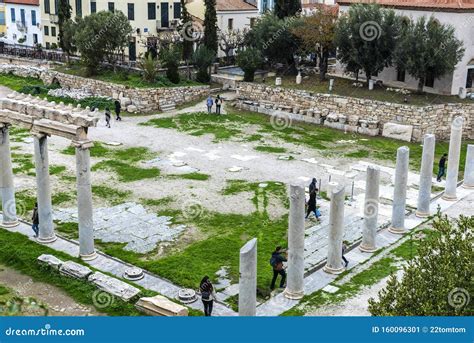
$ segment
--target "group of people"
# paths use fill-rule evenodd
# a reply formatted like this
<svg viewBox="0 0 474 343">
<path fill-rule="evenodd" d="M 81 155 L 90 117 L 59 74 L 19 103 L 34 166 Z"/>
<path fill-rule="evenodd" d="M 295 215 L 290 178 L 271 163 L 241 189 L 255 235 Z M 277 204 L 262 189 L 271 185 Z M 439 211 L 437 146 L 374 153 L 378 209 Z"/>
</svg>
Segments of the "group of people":
<svg viewBox="0 0 474 343">
<path fill-rule="evenodd" d="M 121 121 L 122 119 L 120 115 L 121 110 L 121 106 L 120 101 L 116 100 L 115 100 L 114 104 L 116 117 L 116 121 Z M 111 112 L 108 106 L 105 109 L 105 115 L 106 127 L 111 128 L 110 121 L 111 123 Z"/>
<path fill-rule="evenodd" d="M 215 104 L 216 108 L 215 113 L 218 115 L 222 114 L 221 113 L 222 99 L 219 94 L 214 100 L 210 94 L 206 100 L 206 103 L 209 115 L 210 114 L 213 112 L 213 107 Z"/>
</svg>

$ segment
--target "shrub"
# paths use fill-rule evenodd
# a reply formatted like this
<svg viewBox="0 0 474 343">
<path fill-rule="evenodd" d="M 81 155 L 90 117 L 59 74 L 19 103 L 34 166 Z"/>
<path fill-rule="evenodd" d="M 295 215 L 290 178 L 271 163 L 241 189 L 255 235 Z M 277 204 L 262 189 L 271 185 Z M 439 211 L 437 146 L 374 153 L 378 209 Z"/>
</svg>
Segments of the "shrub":
<svg viewBox="0 0 474 343">
<path fill-rule="evenodd" d="M 206 83 L 210 81 L 210 77 L 208 69 L 211 65 L 214 60 L 214 52 L 206 47 L 201 45 L 195 52 L 193 56 L 193 62 L 198 70 L 197 76 L 196 78 L 198 82 Z"/>
</svg>

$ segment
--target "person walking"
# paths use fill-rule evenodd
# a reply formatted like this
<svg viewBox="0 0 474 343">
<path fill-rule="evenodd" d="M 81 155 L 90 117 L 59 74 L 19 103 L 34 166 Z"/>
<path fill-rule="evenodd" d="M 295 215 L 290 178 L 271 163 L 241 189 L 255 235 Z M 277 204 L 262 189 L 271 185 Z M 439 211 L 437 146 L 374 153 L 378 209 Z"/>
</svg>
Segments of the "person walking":
<svg viewBox="0 0 474 343">
<path fill-rule="evenodd" d="M 285 271 L 283 266 L 283 262 L 287 262 L 287 257 L 282 255 L 287 252 L 280 247 L 279 245 L 272 254 L 272 256 L 270 260 L 270 263 L 273 268 L 273 276 L 270 289 L 271 287 L 272 291 L 275 287 L 275 284 L 279 274 L 280 276 L 281 274 L 280 288 L 286 287 L 285 286 L 286 276 L 286 271 Z"/>
<path fill-rule="evenodd" d="M 342 245 L 342 258 L 345 264 L 345 267 L 347 267 L 349 263 L 349 262 L 346 258 L 345 256 L 344 256 L 348 246 L 347 243 L 347 241 L 344 241 Z"/>
<path fill-rule="evenodd" d="M 205 316 L 211 316 L 212 314 L 213 306 L 213 302 L 216 298 L 214 288 L 211 282 L 210 281 L 208 276 L 205 276 L 201 281 L 200 285 L 201 299 L 203 303 Z"/>
<path fill-rule="evenodd" d="M 211 114 L 212 113 L 212 109 L 214 102 L 211 96 L 212 95 L 209 95 L 206 101 L 208 112 L 208 114 Z"/>
<path fill-rule="evenodd" d="M 311 183 L 309 186 L 309 195 L 310 197 L 308 203 L 308 207 L 306 215 L 307 220 L 311 212 L 313 212 L 315 216 L 315 218 L 319 221 L 320 214 L 316 206 L 316 199 L 317 193 L 318 191 L 316 178 L 313 178 Z"/>
<path fill-rule="evenodd" d="M 216 114 L 220 115 L 221 114 L 221 110 L 222 100 L 220 97 L 220 95 L 217 95 L 215 102 L 216 106 Z"/>
<path fill-rule="evenodd" d="M 114 103 L 115 107 L 116 121 L 120 121 L 123 119 L 120 117 L 121 107 L 120 101 L 116 100 L 115 101 Z"/>
<path fill-rule="evenodd" d="M 442 178 L 445 174 L 446 166 L 447 155 L 448 156 L 445 152 L 441 158 L 439 162 L 439 170 L 437 176 L 437 181 L 440 182 L 441 182 Z"/>
<path fill-rule="evenodd" d="M 33 210 L 32 221 L 32 230 L 33 230 L 35 234 L 34 237 L 37 238 L 39 234 L 39 220 L 38 207 L 38 203 L 36 202 Z"/>
<path fill-rule="evenodd" d="M 105 110 L 105 117 L 106 123 L 106 127 L 111 128 L 110 122 L 111 118 L 111 113 L 109 108 L 107 107 Z"/>
</svg>

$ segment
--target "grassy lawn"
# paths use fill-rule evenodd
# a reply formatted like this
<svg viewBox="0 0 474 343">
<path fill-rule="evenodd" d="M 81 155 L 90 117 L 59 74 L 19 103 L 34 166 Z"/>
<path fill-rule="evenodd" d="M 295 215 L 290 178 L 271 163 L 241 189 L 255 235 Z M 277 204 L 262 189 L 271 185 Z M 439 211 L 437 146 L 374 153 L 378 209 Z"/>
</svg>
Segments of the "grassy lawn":
<svg viewBox="0 0 474 343">
<path fill-rule="evenodd" d="M 376 160 L 387 160 L 395 163 L 397 149 L 404 145 L 410 147 L 410 165 L 412 170 L 418 171 L 421 165 L 422 149 L 421 143 L 410 143 L 378 136 L 370 137 L 353 133 L 345 133 L 339 130 L 307 123 L 293 122 L 291 126 L 281 130 L 277 130 L 272 127 L 269 116 L 263 114 L 229 108 L 228 115 L 218 116 L 202 112 L 183 114 L 179 116 L 152 119 L 141 125 L 153 126 L 158 128 L 173 129 L 195 136 L 209 135 L 217 142 L 227 140 L 231 140 L 243 142 L 250 142 L 259 141 L 255 150 L 274 153 L 282 153 L 287 150 L 279 145 L 279 142 L 283 142 L 306 146 L 316 150 L 324 157 L 331 158 L 346 158 Z M 437 172 L 437 164 L 442 154 L 448 152 L 449 142 L 437 142 L 435 156 L 434 171 Z M 464 140 L 462 148 L 460 167 L 462 177 L 465 164 L 465 156 L 468 143 L 473 145 L 474 141 Z M 247 128 L 257 128 L 258 133 L 248 133 Z"/>
<path fill-rule="evenodd" d="M 362 87 L 356 87 L 352 85 L 355 81 L 342 78 L 335 77 L 333 94 L 352 97 L 359 98 L 404 104 L 405 95 L 391 91 L 387 91 L 386 87 L 375 86 L 374 91 L 369 91 L 367 86 L 364 82 Z M 284 76 L 282 79 L 282 86 L 288 88 L 304 90 L 316 93 L 329 93 L 329 76 L 328 80 L 321 82 L 318 76 L 311 76 L 307 79 L 303 79 L 302 84 L 296 85 L 296 76 Z M 456 96 L 452 96 L 432 94 L 415 94 L 413 92 L 407 96 L 409 105 L 424 106 L 429 105 L 449 103 L 467 102 L 474 103 L 474 101 L 467 99 L 463 100 Z"/>
<path fill-rule="evenodd" d="M 155 82 L 151 83 L 144 81 L 139 73 L 130 71 L 121 71 L 113 72 L 113 70 L 107 69 L 102 69 L 98 71 L 97 75 L 90 76 L 86 74 L 86 70 L 81 64 L 73 64 L 69 66 L 63 65 L 59 65 L 55 67 L 56 71 L 83 77 L 91 78 L 102 81 L 124 85 L 135 88 L 153 88 L 170 87 L 189 86 L 204 85 L 192 80 L 183 79 L 176 85 L 163 76 L 158 77 Z"/>
</svg>

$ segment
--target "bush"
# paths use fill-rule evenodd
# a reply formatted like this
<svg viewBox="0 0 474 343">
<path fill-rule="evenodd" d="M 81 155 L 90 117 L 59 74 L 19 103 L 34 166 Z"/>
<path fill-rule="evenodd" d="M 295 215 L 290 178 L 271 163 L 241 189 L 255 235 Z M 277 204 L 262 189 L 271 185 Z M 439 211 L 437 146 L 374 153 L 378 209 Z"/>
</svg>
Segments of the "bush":
<svg viewBox="0 0 474 343">
<path fill-rule="evenodd" d="M 244 51 L 239 52 L 236 60 L 238 65 L 244 72 L 244 81 L 249 82 L 254 82 L 254 77 L 255 71 L 262 65 L 263 61 L 262 55 L 261 55 L 260 51 L 254 48 L 249 48 Z"/>
<path fill-rule="evenodd" d="M 152 54 L 148 54 L 146 55 L 141 57 L 138 63 L 138 67 L 142 70 L 142 77 L 144 81 L 151 83 L 155 82 L 156 78 L 157 78 L 159 65 L 158 60 L 153 58 Z"/>
<path fill-rule="evenodd" d="M 196 78 L 198 82 L 207 83 L 210 81 L 210 76 L 208 70 L 214 60 L 214 52 L 206 47 L 204 46 L 200 46 L 193 55 L 193 62 L 198 70 Z"/>
<path fill-rule="evenodd" d="M 164 67 L 167 68 L 166 76 L 172 83 L 177 84 L 180 82 L 180 77 L 178 69 L 179 68 L 179 64 L 181 57 L 181 50 L 179 47 L 170 45 L 169 47 L 165 48 L 160 51 L 160 59 Z"/>
</svg>

